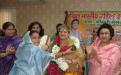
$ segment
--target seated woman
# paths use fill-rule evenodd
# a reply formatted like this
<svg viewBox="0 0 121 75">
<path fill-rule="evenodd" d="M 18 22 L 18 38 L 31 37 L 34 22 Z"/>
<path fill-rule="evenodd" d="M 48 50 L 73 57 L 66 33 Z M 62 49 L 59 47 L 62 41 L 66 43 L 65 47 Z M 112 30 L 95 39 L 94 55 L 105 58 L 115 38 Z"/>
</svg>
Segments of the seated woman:
<svg viewBox="0 0 121 75">
<path fill-rule="evenodd" d="M 74 37 L 70 36 L 69 35 L 69 28 L 65 25 L 63 25 L 60 27 L 59 36 L 56 37 L 52 44 L 53 48 L 52 46 L 52 53 L 59 54 L 63 55 L 62 56 L 62 57 L 55 60 L 51 61 L 49 66 L 47 70 L 48 74 L 51 75 L 82 75 L 82 65 L 84 57 L 84 55 L 82 49 L 80 47 L 80 43 L 78 39 Z M 61 63 L 57 61 L 62 61 Z M 60 60 L 61 59 L 63 60 Z"/>
<path fill-rule="evenodd" d="M 114 73 L 115 69 L 118 65 L 120 60 L 121 55 L 120 48 L 119 50 L 118 45 L 113 42 L 112 43 L 112 38 L 114 35 L 114 30 L 111 25 L 107 24 L 104 24 L 100 26 L 97 32 L 97 36 L 100 38 L 97 38 L 91 46 L 87 47 L 88 51 L 87 49 L 89 57 L 89 61 L 91 64 L 89 72 L 89 75 L 113 75 L 113 71 Z"/>
<path fill-rule="evenodd" d="M 7 75 L 11 69 L 14 63 L 15 57 L 15 52 L 18 46 L 21 41 L 21 38 L 17 36 L 19 35 L 14 34 L 16 33 L 15 30 L 15 25 L 13 23 L 9 22 L 5 22 L 2 27 L 2 32 L 4 33 L 0 33 L 3 35 L 2 36 L 0 39 L 0 75 Z"/>
<path fill-rule="evenodd" d="M 43 50 L 38 47 L 40 39 L 39 33 L 36 31 L 30 31 L 32 32 L 28 32 L 24 35 L 23 40 L 20 44 L 17 50 L 16 55 L 17 60 L 16 60 L 12 69 L 9 74 L 10 75 L 44 75 L 44 72 L 47 66 L 48 62 L 54 58 L 54 56 L 53 56 L 49 53 Z"/>
</svg>

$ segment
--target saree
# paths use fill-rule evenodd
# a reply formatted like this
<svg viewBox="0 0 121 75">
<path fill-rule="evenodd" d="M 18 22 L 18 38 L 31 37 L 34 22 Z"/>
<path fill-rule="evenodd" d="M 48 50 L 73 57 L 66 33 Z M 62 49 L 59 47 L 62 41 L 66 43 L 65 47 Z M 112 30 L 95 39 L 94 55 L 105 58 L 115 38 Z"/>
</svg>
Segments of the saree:
<svg viewBox="0 0 121 75">
<path fill-rule="evenodd" d="M 60 41 L 59 39 L 62 37 L 57 36 L 55 40 L 54 39 L 55 44 L 59 44 L 60 50 L 58 53 L 62 53 L 67 51 L 69 51 L 67 50 L 72 51 L 68 48 L 72 48 L 70 47 L 75 46 L 71 49 L 74 51 L 72 54 L 67 54 L 61 57 L 62 58 L 64 58 L 66 60 L 77 60 L 75 62 L 71 63 L 67 63 L 69 67 L 70 68 L 65 69 L 67 70 L 62 70 L 56 62 L 56 64 L 52 63 L 51 62 L 48 68 L 48 70 L 49 74 L 47 75 L 82 75 L 82 66 L 84 55 L 82 51 L 83 50 L 79 50 L 80 46 L 80 43 L 78 39 L 72 36 L 69 36 L 68 40 L 66 40 L 68 41 L 64 43 L 63 46 L 61 46 Z"/>
<path fill-rule="evenodd" d="M 94 41 L 94 43 L 90 46 L 94 48 L 97 54 L 97 57 L 101 60 L 101 64 L 100 64 L 93 58 L 88 61 L 91 63 L 91 64 L 89 72 L 89 75 L 113 75 L 113 73 L 115 69 L 119 63 L 120 59 L 120 55 L 121 53 L 117 45 L 114 43 L 113 42 L 103 47 L 99 47 L 100 42 L 101 42 L 99 38 L 98 40 Z"/>
<path fill-rule="evenodd" d="M 10 37 L 4 36 L 0 38 L 0 53 L 4 53 L 8 45 L 10 45 L 15 48 L 15 51 L 18 47 L 20 42 L 21 42 L 21 38 L 16 35 L 17 36 Z M 9 54 L 11 55 L 7 55 L 7 56 L 0 59 L 0 75 L 4 75 L 8 74 L 11 69 L 12 68 L 14 64 L 15 56 L 14 54 Z"/>
<path fill-rule="evenodd" d="M 38 47 L 39 46 L 34 45 L 31 40 L 29 34 L 29 32 L 28 32 L 24 35 L 23 40 L 19 46 L 16 53 L 16 58 L 17 58 L 12 69 L 9 74 L 10 75 L 44 75 L 44 72 L 47 67 L 47 66 L 49 62 L 49 61 L 53 59 L 53 57 L 50 53 L 46 52 Z"/>
</svg>

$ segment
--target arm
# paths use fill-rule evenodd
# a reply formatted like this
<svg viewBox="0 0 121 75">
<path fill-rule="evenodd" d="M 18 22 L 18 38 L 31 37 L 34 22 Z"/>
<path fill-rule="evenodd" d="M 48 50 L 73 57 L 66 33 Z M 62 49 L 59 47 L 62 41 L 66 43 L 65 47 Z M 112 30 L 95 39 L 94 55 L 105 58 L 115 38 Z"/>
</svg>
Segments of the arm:
<svg viewBox="0 0 121 75">
<path fill-rule="evenodd" d="M 65 52 L 60 52 L 55 55 L 58 57 L 65 57 L 74 53 L 74 51 L 69 50 Z"/>
<path fill-rule="evenodd" d="M 68 61 L 70 61 L 67 63 L 77 63 L 82 65 L 83 62 L 85 58 L 85 56 L 82 50 L 83 49 L 79 49 L 76 51 L 71 51 L 73 52 L 69 54 L 64 56 L 64 58 Z"/>
<path fill-rule="evenodd" d="M 5 51 L 0 53 L 0 58 L 6 57 L 7 55 L 11 54 L 15 54 L 15 48 L 13 47 L 7 46 L 6 50 L 3 50 Z"/>
<path fill-rule="evenodd" d="M 91 44 L 90 46 L 89 46 L 85 49 L 87 49 L 87 54 L 86 58 L 90 60 L 91 59 L 95 59 L 97 63 L 98 62 L 100 65 L 101 63 L 101 61 L 97 55 L 97 53 Z"/>
</svg>

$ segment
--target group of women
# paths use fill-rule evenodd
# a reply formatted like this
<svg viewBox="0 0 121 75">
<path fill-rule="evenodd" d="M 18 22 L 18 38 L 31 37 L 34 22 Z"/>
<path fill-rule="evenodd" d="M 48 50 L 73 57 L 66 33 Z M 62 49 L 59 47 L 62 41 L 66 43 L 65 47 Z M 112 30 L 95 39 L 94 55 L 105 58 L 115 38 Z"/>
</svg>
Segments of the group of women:
<svg viewBox="0 0 121 75">
<path fill-rule="evenodd" d="M 106 24 L 101 25 L 97 31 L 97 36 L 93 41 L 91 45 L 85 46 L 85 48 L 82 48 L 81 44 L 83 40 L 78 30 L 77 29 L 79 25 L 79 21 L 78 19 L 74 19 L 71 24 L 71 29 L 66 25 L 62 24 L 58 24 L 56 27 L 57 32 L 50 37 L 49 36 L 44 34 L 44 30 L 41 24 L 37 21 L 33 22 L 29 25 L 28 29 L 24 34 L 22 38 L 21 38 L 17 35 L 17 31 L 14 24 L 10 22 L 7 22 L 3 24 L 2 29 L 0 40 L 0 75 L 114 75 L 114 74 L 117 70 L 118 65 L 119 65 L 121 54 L 120 50 L 115 42 L 112 41 L 114 34 L 114 30 L 110 24 Z M 89 70 L 85 71 L 86 69 L 85 65 L 85 61 L 88 61 L 90 65 L 89 66 Z M 86 48 L 86 53 L 85 51 Z"/>
</svg>

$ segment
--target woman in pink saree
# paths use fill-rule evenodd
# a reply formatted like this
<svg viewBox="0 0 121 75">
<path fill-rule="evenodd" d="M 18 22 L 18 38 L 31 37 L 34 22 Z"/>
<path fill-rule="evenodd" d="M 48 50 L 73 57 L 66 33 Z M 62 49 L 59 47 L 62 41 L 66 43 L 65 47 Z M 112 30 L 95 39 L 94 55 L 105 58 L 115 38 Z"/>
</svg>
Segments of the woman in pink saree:
<svg viewBox="0 0 121 75">
<path fill-rule="evenodd" d="M 116 67 L 118 66 L 120 58 L 121 53 L 117 45 L 113 42 L 112 43 L 112 38 L 114 35 L 114 30 L 111 25 L 107 24 L 102 24 L 104 25 L 101 25 L 97 32 L 97 35 L 99 38 L 95 40 L 93 44 L 91 46 L 87 47 L 89 56 L 89 61 L 91 64 L 89 72 L 89 75 L 112 75 Z"/>
</svg>

